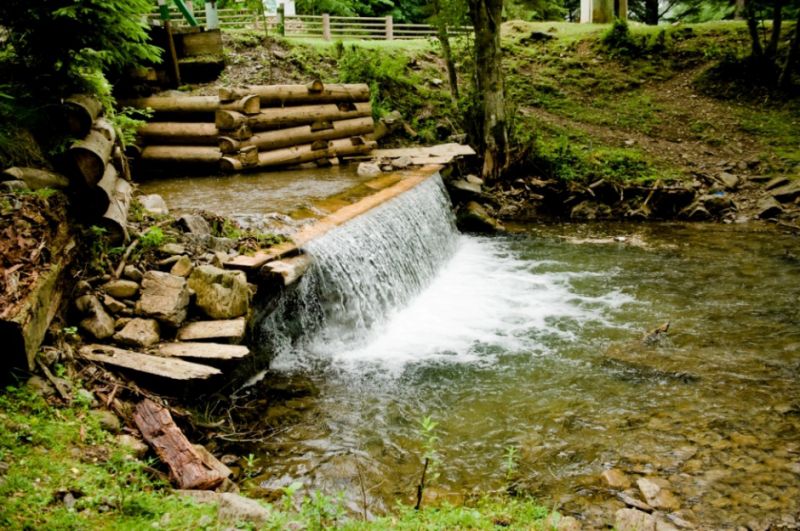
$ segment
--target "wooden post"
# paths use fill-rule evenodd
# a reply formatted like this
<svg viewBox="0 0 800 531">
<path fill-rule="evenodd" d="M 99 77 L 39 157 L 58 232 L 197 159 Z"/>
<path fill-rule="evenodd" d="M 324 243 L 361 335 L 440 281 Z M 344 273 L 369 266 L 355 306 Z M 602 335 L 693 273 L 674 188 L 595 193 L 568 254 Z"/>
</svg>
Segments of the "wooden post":
<svg viewBox="0 0 800 531">
<path fill-rule="evenodd" d="M 615 13 L 616 17 L 624 21 L 628 21 L 628 0 L 618 0 L 617 9 L 617 13 Z"/>
<path fill-rule="evenodd" d="M 279 4 L 277 8 L 278 24 L 278 32 L 281 37 L 285 36 L 285 9 L 284 4 Z"/>
<path fill-rule="evenodd" d="M 323 39 L 327 41 L 331 40 L 330 16 L 330 15 L 326 13 L 322 15 L 322 27 Z"/>
<path fill-rule="evenodd" d="M 181 82 L 179 65 L 169 17 L 169 10 L 166 4 L 166 0 L 158 0 L 159 10 L 167 37 L 168 45 L 168 50 L 171 74 L 172 79 L 174 83 L 174 87 L 180 86 Z"/>
<path fill-rule="evenodd" d="M 391 15 L 387 15 L 385 21 L 385 40 L 393 40 L 393 18 Z"/>
<path fill-rule="evenodd" d="M 206 30 L 219 29 L 219 19 L 217 10 L 216 5 L 216 0 L 206 0 L 205 4 L 206 22 Z"/>
<path fill-rule="evenodd" d="M 580 7 L 580 23 L 593 23 L 592 15 L 593 17 L 592 8 L 593 3 L 592 0 L 581 0 Z"/>
</svg>

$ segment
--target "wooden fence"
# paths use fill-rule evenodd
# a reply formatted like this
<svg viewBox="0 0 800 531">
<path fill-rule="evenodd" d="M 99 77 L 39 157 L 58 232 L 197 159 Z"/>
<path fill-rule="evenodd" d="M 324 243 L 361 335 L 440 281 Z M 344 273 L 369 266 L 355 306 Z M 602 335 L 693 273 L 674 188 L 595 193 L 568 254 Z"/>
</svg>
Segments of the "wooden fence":
<svg viewBox="0 0 800 531">
<path fill-rule="evenodd" d="M 220 28 L 227 30 L 240 30 L 247 29 L 266 30 L 269 34 L 295 38 L 317 38 L 325 40 L 370 39 L 382 40 L 413 39 L 436 37 L 437 33 L 435 26 L 425 24 L 416 24 L 394 23 L 392 16 L 382 17 L 346 17 L 325 15 L 309 15 L 285 16 L 281 25 L 278 15 L 264 15 L 247 10 L 235 9 L 218 9 Z M 184 26 L 189 24 L 176 9 L 170 11 L 172 25 Z M 472 33 L 472 27 L 467 26 L 449 28 L 450 34 L 459 35 Z M 201 27 L 206 25 L 206 17 L 203 11 L 194 15 Z M 159 13 L 154 13 L 149 16 L 150 23 L 159 23 Z"/>
</svg>

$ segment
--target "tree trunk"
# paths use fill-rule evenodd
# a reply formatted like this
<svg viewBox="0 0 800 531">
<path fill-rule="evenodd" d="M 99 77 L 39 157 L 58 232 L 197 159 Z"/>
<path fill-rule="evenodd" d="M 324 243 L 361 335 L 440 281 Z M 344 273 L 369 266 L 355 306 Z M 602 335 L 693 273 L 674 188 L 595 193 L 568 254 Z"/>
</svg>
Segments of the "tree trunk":
<svg viewBox="0 0 800 531">
<path fill-rule="evenodd" d="M 505 113 L 504 84 L 501 66 L 502 54 L 500 36 L 502 0 L 469 0 L 469 10 L 475 32 L 476 91 L 480 99 L 479 120 L 482 138 L 478 142 L 484 161 L 482 175 L 489 180 L 496 180 L 507 166 L 508 137 Z"/>
<path fill-rule="evenodd" d="M 362 137 L 358 136 L 356 137 L 339 139 L 330 141 L 330 148 L 332 156 L 343 157 L 364 154 L 368 153 L 377 148 L 377 142 L 370 140 L 366 140 Z"/>
<path fill-rule="evenodd" d="M 319 103 L 332 103 L 345 101 L 354 102 L 368 101 L 370 96 L 368 84 L 323 84 L 321 90 L 318 85 L 312 85 L 310 91 L 308 85 L 274 85 L 252 86 L 241 88 L 222 88 L 219 92 L 219 101 L 230 101 L 251 94 L 258 96 L 262 106 L 276 106 Z"/>
<path fill-rule="evenodd" d="M 219 110 L 216 115 L 216 126 L 222 130 L 234 129 L 242 125 L 248 125 L 253 130 L 263 130 L 308 124 L 323 120 L 339 120 L 370 116 L 372 111 L 370 102 L 355 103 L 326 104 L 264 109 L 258 114 L 249 116 L 233 111 Z"/>
<path fill-rule="evenodd" d="M 779 80 L 779 86 L 787 90 L 791 85 L 792 75 L 800 55 L 800 16 L 799 14 L 796 24 L 795 29 L 785 63 L 782 70 Z"/>
<path fill-rule="evenodd" d="M 649 25 L 657 25 L 659 21 L 659 4 L 658 0 L 645 0 L 645 23 Z"/>
<path fill-rule="evenodd" d="M 221 153 L 217 147 L 195 146 L 147 146 L 142 150 L 141 160 L 145 161 L 160 162 L 206 163 L 211 164 L 218 163 L 221 157 Z"/>
<path fill-rule="evenodd" d="M 315 131 L 312 125 L 308 125 L 257 133 L 247 140 L 242 142 L 228 137 L 219 137 L 220 150 L 227 154 L 234 153 L 243 147 L 250 145 L 256 146 L 260 150 L 272 150 L 290 146 L 310 143 L 319 140 L 330 140 L 355 136 L 371 133 L 374 129 L 374 123 L 371 117 L 366 117 L 346 120 L 331 121 L 329 128 Z"/>
<path fill-rule="evenodd" d="M 785 0 L 774 0 L 773 22 L 770 40 L 766 49 L 766 55 L 773 60 L 776 57 L 781 35 L 782 23 L 783 5 Z"/>
<path fill-rule="evenodd" d="M 146 143 L 157 144 L 202 145 L 207 145 L 212 146 L 217 144 L 219 132 L 213 123 L 166 122 L 152 122 L 144 125 L 138 130 L 138 134 L 144 139 Z"/>
<path fill-rule="evenodd" d="M 442 53 L 446 66 L 451 96 L 453 103 L 457 104 L 459 97 L 457 74 L 450 44 L 448 29 L 448 25 L 441 8 L 440 0 L 433 0 L 433 6 L 438 39 L 442 48 Z"/>
<path fill-rule="evenodd" d="M 745 11 L 748 29 L 751 40 L 751 55 L 755 58 L 762 58 L 764 54 L 759 34 L 758 33 L 758 22 L 756 16 L 756 10 L 752 0 L 748 0 L 745 5 Z"/>
</svg>

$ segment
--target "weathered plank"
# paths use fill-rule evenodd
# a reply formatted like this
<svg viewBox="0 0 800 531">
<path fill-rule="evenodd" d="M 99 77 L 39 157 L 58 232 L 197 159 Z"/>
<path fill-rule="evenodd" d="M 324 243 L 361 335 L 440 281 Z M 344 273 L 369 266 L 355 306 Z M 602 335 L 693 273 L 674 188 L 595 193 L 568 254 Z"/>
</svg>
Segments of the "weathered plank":
<svg viewBox="0 0 800 531">
<path fill-rule="evenodd" d="M 246 357 L 250 352 L 247 347 L 239 345 L 224 344 L 201 342 L 171 342 L 169 343 L 162 343 L 156 346 L 155 351 L 161 356 L 166 357 L 189 358 L 220 360 L 228 360 Z"/>
<path fill-rule="evenodd" d="M 178 330 L 177 339 L 181 341 L 190 341 L 210 339 L 221 339 L 236 342 L 240 341 L 244 338 L 246 327 L 246 323 L 244 318 L 237 318 L 239 319 L 225 320 L 199 321 L 190 323 L 183 326 Z"/>
<path fill-rule="evenodd" d="M 225 478 L 224 472 L 212 464 L 206 463 L 202 455 L 194 448 L 174 422 L 168 410 L 146 398 L 137 405 L 134 415 L 134 421 L 145 439 L 153 448 L 161 460 L 169 467 L 171 476 L 181 489 L 212 489 L 219 485 Z"/>
<path fill-rule="evenodd" d="M 288 286 L 299 280 L 312 264 L 312 260 L 310 256 L 306 254 L 302 254 L 294 257 L 269 262 L 264 265 L 260 271 L 261 275 L 280 279 L 284 286 Z"/>
<path fill-rule="evenodd" d="M 178 359 L 162 357 L 130 351 L 107 345 L 92 344 L 82 347 L 79 351 L 80 355 L 85 359 L 161 377 L 181 381 L 207 379 L 222 373 L 219 369 Z"/>
<path fill-rule="evenodd" d="M 273 246 L 265 250 L 256 252 L 252 255 L 239 255 L 224 264 L 224 268 L 244 270 L 252 270 L 260 268 L 268 262 L 290 256 L 298 254 L 299 252 L 298 246 L 291 242 L 284 242 L 284 243 Z"/>
</svg>

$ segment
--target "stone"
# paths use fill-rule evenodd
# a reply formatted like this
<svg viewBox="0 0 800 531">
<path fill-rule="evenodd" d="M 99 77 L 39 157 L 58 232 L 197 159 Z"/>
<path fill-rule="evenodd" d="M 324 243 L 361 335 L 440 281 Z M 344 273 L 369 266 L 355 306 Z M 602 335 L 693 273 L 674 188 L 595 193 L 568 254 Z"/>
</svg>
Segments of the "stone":
<svg viewBox="0 0 800 531">
<path fill-rule="evenodd" d="M 214 319 L 231 319 L 245 315 L 249 311 L 250 294 L 245 273 L 241 271 L 224 270 L 210 265 L 203 265 L 194 269 L 188 280 L 188 286 L 197 293 L 195 303 L 205 314 Z"/>
<path fill-rule="evenodd" d="M 108 311 L 112 314 L 117 314 L 121 312 L 126 309 L 126 305 L 109 295 L 103 295 L 103 304 Z"/>
<path fill-rule="evenodd" d="M 465 180 L 456 180 L 449 183 L 449 187 L 453 195 L 466 199 L 471 198 L 477 198 L 481 197 L 482 193 L 481 185 L 471 183 Z"/>
<path fill-rule="evenodd" d="M 183 256 L 171 267 L 170 274 L 185 278 L 189 276 L 194 268 L 193 264 L 191 260 L 188 256 Z"/>
<path fill-rule="evenodd" d="M 139 285 L 135 282 L 131 280 L 113 280 L 108 282 L 101 287 L 101 290 L 112 297 L 119 299 L 133 298 L 138 293 L 139 289 Z"/>
<path fill-rule="evenodd" d="M 135 318 L 128 322 L 121 331 L 114 335 L 114 339 L 117 343 L 128 346 L 145 348 L 154 345 L 160 341 L 160 329 L 157 321 L 153 319 L 147 319 Z"/>
<path fill-rule="evenodd" d="M 778 176 L 771 179 L 764 185 L 764 189 L 768 191 L 784 186 L 790 183 L 790 180 L 786 177 L 782 176 Z"/>
<path fill-rule="evenodd" d="M 127 434 L 121 434 L 116 437 L 118 446 L 122 447 L 128 450 L 133 457 L 140 459 L 144 457 L 148 450 L 148 446 L 142 440 Z"/>
<path fill-rule="evenodd" d="M 716 180 L 722 184 L 726 189 L 730 190 L 734 190 L 738 187 L 739 183 L 739 179 L 736 175 L 726 172 L 722 172 L 717 175 Z"/>
<path fill-rule="evenodd" d="M 139 315 L 154 318 L 160 322 L 177 328 L 186 318 L 190 298 L 190 294 L 186 279 L 163 272 L 151 270 L 145 273 L 142 283 L 142 291 L 140 299 L 136 306 L 136 310 Z"/>
<path fill-rule="evenodd" d="M 246 522 L 258 525 L 263 524 L 270 518 L 270 511 L 266 508 L 256 501 L 234 493 L 226 492 L 218 495 L 218 517 L 221 522 L 228 523 Z"/>
<path fill-rule="evenodd" d="M 490 215 L 484 207 L 475 201 L 470 201 L 459 212 L 457 220 L 459 228 L 465 231 L 472 232 L 494 232 L 502 229 L 502 225 Z"/>
<path fill-rule="evenodd" d="M 614 489 L 628 489 L 631 485 L 631 481 L 620 469 L 609 469 L 604 471 L 601 475 L 607 486 Z"/>
<path fill-rule="evenodd" d="M 371 177 L 375 177 L 381 174 L 381 169 L 376 163 L 363 162 L 359 164 L 357 170 L 357 174 L 361 177 L 365 177 L 369 178 Z"/>
<path fill-rule="evenodd" d="M 711 194 L 707 194 L 700 197 L 699 200 L 710 214 L 718 215 L 729 209 L 737 210 L 729 195 L 723 192 L 718 192 Z"/>
<path fill-rule="evenodd" d="M 468 182 L 472 184 L 475 184 L 479 186 L 483 186 L 484 184 L 484 180 L 473 174 L 468 174 L 464 179 Z"/>
<path fill-rule="evenodd" d="M 791 202 L 800 197 L 800 179 L 774 189 L 769 194 L 781 203 L 786 203 Z"/>
<path fill-rule="evenodd" d="M 138 283 L 142 281 L 144 275 L 138 268 L 132 265 L 126 265 L 123 270 L 122 276 L 127 279 L 131 280 Z"/>
<path fill-rule="evenodd" d="M 412 159 L 406 155 L 402 156 L 392 160 L 392 165 L 394 169 L 402 170 L 407 168 L 412 165 Z"/>
<path fill-rule="evenodd" d="M 431 78 L 429 81 L 430 84 L 435 87 L 439 87 L 443 85 L 444 81 L 442 79 L 438 78 Z"/>
<path fill-rule="evenodd" d="M 157 194 L 151 194 L 149 195 L 138 196 L 138 200 L 146 213 L 155 216 L 163 216 L 168 214 L 169 210 L 165 202 L 161 196 Z"/>
<path fill-rule="evenodd" d="M 611 209 L 607 205 L 595 202 L 596 201 L 583 201 L 571 209 L 570 217 L 573 219 L 584 220 L 607 219 L 611 214 Z"/>
<path fill-rule="evenodd" d="M 87 295 L 80 298 L 76 301 L 76 308 L 89 315 L 79 323 L 80 328 L 94 337 L 99 340 L 105 339 L 112 336 L 115 330 L 113 318 L 107 313 L 98 299 L 92 295 Z"/>
<path fill-rule="evenodd" d="M 210 321 L 199 321 L 186 324 L 178 330 L 177 337 L 178 341 L 214 340 L 235 343 L 241 342 L 244 337 L 246 329 L 246 322 L 244 318 L 239 319 Z"/>
<path fill-rule="evenodd" d="M 17 191 L 22 191 L 29 190 L 28 185 L 24 181 L 20 180 L 11 180 L 9 181 L 4 181 L 0 182 L 0 190 L 12 192 Z"/>
<path fill-rule="evenodd" d="M 569 516 L 564 516 L 557 513 L 551 513 L 545 520 L 543 528 L 544 529 L 556 531 L 581 531 L 582 527 L 579 521 L 573 517 Z"/>
<path fill-rule="evenodd" d="M 211 252 L 224 252 L 226 253 L 231 251 L 237 247 L 238 241 L 233 239 L 222 237 L 213 237 L 213 236 L 208 239 L 207 246 Z"/>
<path fill-rule="evenodd" d="M 652 516 L 644 512 L 634 509 L 619 509 L 615 514 L 615 522 L 614 526 L 617 531 L 656 531 L 656 519 Z"/>
<path fill-rule="evenodd" d="M 649 513 L 653 511 L 653 507 L 639 500 L 627 492 L 617 492 L 616 497 L 626 505 Z"/>
<path fill-rule="evenodd" d="M 180 225 L 186 232 L 200 236 L 206 236 L 211 235 L 211 228 L 208 222 L 202 216 L 195 214 L 186 214 L 181 216 L 178 221 Z"/>
<path fill-rule="evenodd" d="M 27 380 L 26 385 L 31 391 L 43 398 L 47 398 L 54 395 L 56 391 L 50 383 L 44 379 L 38 376 L 32 376 Z"/>
<path fill-rule="evenodd" d="M 66 189 L 69 185 L 69 179 L 62 175 L 50 171 L 27 167 L 13 167 L 2 172 L 7 176 L 17 180 L 23 181 L 30 190 L 37 190 L 45 188 L 58 189 Z"/>
<path fill-rule="evenodd" d="M 772 196 L 766 196 L 759 199 L 756 207 L 758 211 L 757 217 L 761 219 L 769 219 L 774 218 L 783 213 L 783 206 Z"/>
<path fill-rule="evenodd" d="M 711 214 L 699 201 L 694 203 L 682 211 L 681 215 L 686 218 L 693 221 L 703 221 L 711 219 Z"/>
<path fill-rule="evenodd" d="M 159 247 L 159 251 L 164 254 L 173 255 L 184 255 L 186 252 L 185 246 L 181 244 L 177 243 L 167 243 Z"/>
<path fill-rule="evenodd" d="M 85 404 L 88 404 L 92 407 L 96 407 L 98 404 L 94 395 L 92 392 L 84 388 L 79 388 L 76 393 L 76 399 Z"/>
<path fill-rule="evenodd" d="M 637 480 L 637 484 L 648 505 L 658 509 L 673 510 L 679 509 L 680 503 L 671 491 L 667 490 L 669 483 L 662 480 L 647 478 L 641 478 Z"/>
<path fill-rule="evenodd" d="M 112 433 L 118 433 L 121 429 L 121 423 L 117 415 L 110 411 L 106 410 L 91 410 L 89 414 L 103 429 Z"/>
</svg>

